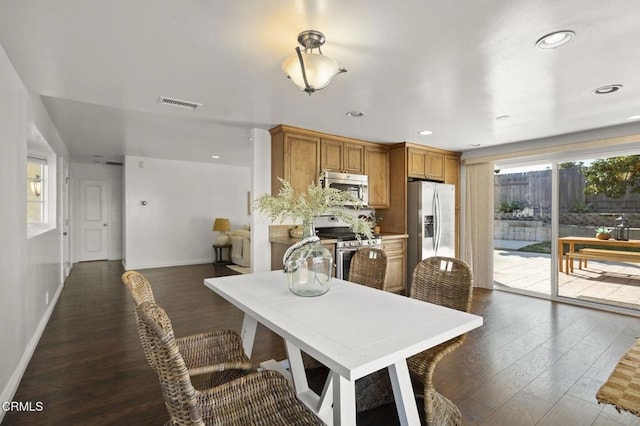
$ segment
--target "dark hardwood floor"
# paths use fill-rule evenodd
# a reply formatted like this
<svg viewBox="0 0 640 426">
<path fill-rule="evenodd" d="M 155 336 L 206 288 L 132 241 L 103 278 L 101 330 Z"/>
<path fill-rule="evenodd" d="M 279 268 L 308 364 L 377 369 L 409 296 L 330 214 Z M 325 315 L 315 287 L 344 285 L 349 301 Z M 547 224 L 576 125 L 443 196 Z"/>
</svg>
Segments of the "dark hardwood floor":
<svg viewBox="0 0 640 426">
<path fill-rule="evenodd" d="M 473 312 L 484 316 L 484 326 L 472 332 L 463 347 L 441 362 L 436 369 L 435 387 L 460 407 L 467 425 L 638 425 L 638 418 L 595 403 L 595 393 L 611 372 L 616 362 L 640 334 L 640 319 L 502 292 L 477 289 L 474 295 Z M 162 424 L 168 419 L 156 375 L 147 364 L 138 339 L 131 300 L 120 278 L 122 268 L 119 261 L 82 263 L 75 265 L 18 389 L 13 401 L 43 402 L 44 412 L 6 413 L 3 425 L 134 425 Z M 204 287 L 203 278 L 235 273 L 222 265 L 194 265 L 142 270 L 151 283 L 157 301 L 171 317 L 176 335 L 180 336 L 218 328 L 240 330 L 242 313 Z M 286 358 L 281 338 L 260 326 L 253 355 L 255 361 Z M 385 425 L 397 423 L 393 405 L 358 416 L 359 424 Z"/>
</svg>

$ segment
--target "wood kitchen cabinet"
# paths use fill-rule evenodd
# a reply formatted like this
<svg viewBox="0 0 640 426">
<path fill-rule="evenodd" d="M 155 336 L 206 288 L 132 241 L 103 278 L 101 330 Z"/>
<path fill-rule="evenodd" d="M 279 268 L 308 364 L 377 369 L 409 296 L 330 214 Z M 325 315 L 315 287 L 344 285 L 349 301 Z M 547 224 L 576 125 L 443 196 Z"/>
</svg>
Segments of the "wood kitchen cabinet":
<svg viewBox="0 0 640 426">
<path fill-rule="evenodd" d="M 456 189 L 455 206 L 455 225 L 457 231 L 460 227 L 460 161 L 459 155 L 445 155 L 445 172 L 444 183 L 455 185 Z M 456 244 L 456 256 L 459 256 L 459 251 L 458 244 Z"/>
<path fill-rule="evenodd" d="M 369 178 L 369 207 L 385 209 L 389 207 L 389 154 L 386 147 L 368 147 L 365 148 L 365 173 Z"/>
<path fill-rule="evenodd" d="M 327 170 L 347 173 L 360 174 L 364 174 L 364 146 L 361 144 L 346 142 L 335 139 L 325 138 L 321 138 L 321 153 L 320 162 L 321 170 Z"/>
<path fill-rule="evenodd" d="M 407 175 L 409 177 L 439 181 L 444 181 L 445 175 L 445 155 L 441 153 L 419 148 L 408 148 Z"/>
<path fill-rule="evenodd" d="M 318 181 L 321 170 L 325 169 L 365 174 L 369 177 L 369 207 L 382 210 L 383 219 L 382 228 L 384 233 L 407 234 L 407 180 L 420 179 L 448 183 L 456 186 L 456 235 L 459 235 L 460 189 L 460 153 L 445 150 L 408 142 L 392 144 L 380 144 L 323 133 L 285 125 L 280 125 L 270 130 L 272 138 L 272 194 L 277 194 L 281 187 L 278 176 L 290 182 L 296 193 L 305 192 L 310 184 Z M 456 254 L 459 255 L 458 238 L 456 238 Z"/>
<path fill-rule="evenodd" d="M 384 213 L 383 231 L 401 234 L 407 233 L 407 182 L 414 179 L 429 180 L 453 184 L 456 186 L 456 255 L 459 256 L 459 210 L 460 188 L 459 176 L 460 170 L 460 153 L 421 146 L 413 143 L 404 142 L 389 146 L 389 162 L 390 166 L 389 183 L 389 207 Z M 425 172 L 430 167 L 431 173 Z"/>
<path fill-rule="evenodd" d="M 272 137 L 271 146 L 272 180 L 271 184 L 272 194 L 276 195 L 282 186 L 277 177 L 281 177 L 289 182 L 296 193 L 305 193 L 311 183 L 317 183 L 321 169 L 320 164 L 320 148 L 321 144 L 320 137 L 311 132 L 297 131 L 290 131 L 283 125 L 270 130 Z"/>
<path fill-rule="evenodd" d="M 387 146 L 385 145 L 325 134 L 284 125 L 280 125 L 270 130 L 272 138 L 271 144 L 272 148 L 272 194 L 277 194 L 281 187 L 278 176 L 290 182 L 297 194 L 306 191 L 310 183 L 317 182 L 320 172 L 325 169 L 356 174 L 365 174 L 369 176 L 369 205 L 373 208 L 387 208 L 389 204 L 389 156 Z"/>
<path fill-rule="evenodd" d="M 405 294 L 406 290 L 406 239 L 406 235 L 383 236 L 382 239 L 383 250 L 387 256 L 387 270 L 385 282 L 385 290 L 396 293 Z"/>
</svg>

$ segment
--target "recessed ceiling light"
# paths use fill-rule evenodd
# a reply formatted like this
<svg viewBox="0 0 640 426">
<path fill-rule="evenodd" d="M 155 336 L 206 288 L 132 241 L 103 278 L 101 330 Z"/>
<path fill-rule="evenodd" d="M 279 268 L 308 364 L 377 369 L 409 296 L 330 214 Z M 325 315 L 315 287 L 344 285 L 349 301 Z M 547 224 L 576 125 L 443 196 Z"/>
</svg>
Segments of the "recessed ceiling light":
<svg viewBox="0 0 640 426">
<path fill-rule="evenodd" d="M 212 155 L 211 158 L 214 159 L 218 159 L 221 157 L 218 155 Z"/>
<path fill-rule="evenodd" d="M 547 50 L 550 49 L 554 49 L 568 43 L 568 42 L 572 40 L 575 35 L 575 32 L 568 30 L 562 30 L 560 31 L 553 32 L 542 37 L 536 41 L 536 46 L 541 49 Z"/>
<path fill-rule="evenodd" d="M 349 117 L 358 118 L 360 118 L 364 116 L 364 113 L 360 111 L 349 111 L 345 114 Z"/>
<path fill-rule="evenodd" d="M 418 134 L 425 136 L 427 135 L 431 135 L 433 132 L 429 130 L 421 130 L 423 131 L 419 131 Z"/>
<path fill-rule="evenodd" d="M 591 93 L 598 94 L 608 94 L 616 92 L 620 90 L 623 86 L 624 85 L 618 84 L 611 84 L 613 85 L 608 85 L 600 87 L 592 91 L 594 92 Z"/>
<path fill-rule="evenodd" d="M 640 114 L 635 114 L 637 115 L 632 115 L 625 118 L 627 120 L 635 120 L 640 119 Z"/>
<path fill-rule="evenodd" d="M 481 146 L 481 144 L 469 144 L 468 146 L 472 148 L 476 148 Z"/>
<path fill-rule="evenodd" d="M 507 120 L 511 118 L 509 115 L 504 115 L 496 117 L 496 120 Z"/>
</svg>

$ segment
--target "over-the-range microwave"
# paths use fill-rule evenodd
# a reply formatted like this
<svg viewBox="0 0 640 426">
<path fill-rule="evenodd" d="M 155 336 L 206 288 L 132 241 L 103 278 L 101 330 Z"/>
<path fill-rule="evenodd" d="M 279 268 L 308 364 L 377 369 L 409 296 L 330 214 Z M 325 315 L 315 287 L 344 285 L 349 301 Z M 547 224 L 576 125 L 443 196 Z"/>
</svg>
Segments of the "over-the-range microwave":
<svg viewBox="0 0 640 426">
<path fill-rule="evenodd" d="M 323 188 L 334 188 L 339 190 L 348 192 L 361 202 L 364 206 L 368 206 L 368 175 L 352 174 L 339 172 L 325 171 L 321 177 L 321 183 Z M 354 203 L 345 203 L 345 205 L 351 205 Z"/>
</svg>

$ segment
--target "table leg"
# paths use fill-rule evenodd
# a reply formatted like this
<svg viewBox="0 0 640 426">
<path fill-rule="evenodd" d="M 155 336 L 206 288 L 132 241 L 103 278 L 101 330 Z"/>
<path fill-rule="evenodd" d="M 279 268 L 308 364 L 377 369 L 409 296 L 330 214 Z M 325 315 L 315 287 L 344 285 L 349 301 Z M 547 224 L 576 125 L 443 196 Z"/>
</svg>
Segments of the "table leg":
<svg viewBox="0 0 640 426">
<path fill-rule="evenodd" d="M 306 392 L 309 390 L 308 383 L 300 349 L 296 346 L 286 340 L 285 342 L 286 349 L 290 368 L 295 388 L 297 394 L 301 394 Z"/>
<path fill-rule="evenodd" d="M 420 418 L 411 382 L 406 360 L 401 360 L 389 366 L 388 368 L 394 395 L 398 415 L 401 425 L 420 425 Z"/>
<path fill-rule="evenodd" d="M 330 374 L 332 375 L 334 391 L 334 396 L 333 421 L 334 426 L 343 425 L 356 425 L 355 392 L 355 381 L 350 381 L 336 373 L 332 371 Z"/>
<path fill-rule="evenodd" d="M 567 265 L 566 270 L 567 268 L 567 273 L 573 273 L 574 271 L 574 261 L 573 257 L 568 256 L 567 261 Z M 574 244 L 575 243 L 571 242 L 569 244 L 569 252 L 572 253 L 574 252 Z"/>
<path fill-rule="evenodd" d="M 306 374 L 302 358 L 301 351 L 297 346 L 286 340 L 285 344 L 294 388 L 297 397 L 314 412 L 326 423 L 330 425 L 332 420 L 333 412 L 332 405 L 333 401 L 332 386 L 332 377 L 330 373 L 321 396 L 309 388 Z"/>
<path fill-rule="evenodd" d="M 563 245 L 564 247 L 562 240 L 558 239 L 558 264 L 559 272 L 563 272 Z"/>
<path fill-rule="evenodd" d="M 243 347 L 246 354 L 250 359 L 253 347 L 257 328 L 257 320 L 249 315 L 245 313 L 241 331 L 241 338 L 243 343 Z"/>
</svg>

